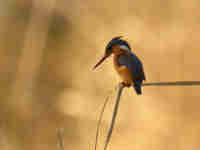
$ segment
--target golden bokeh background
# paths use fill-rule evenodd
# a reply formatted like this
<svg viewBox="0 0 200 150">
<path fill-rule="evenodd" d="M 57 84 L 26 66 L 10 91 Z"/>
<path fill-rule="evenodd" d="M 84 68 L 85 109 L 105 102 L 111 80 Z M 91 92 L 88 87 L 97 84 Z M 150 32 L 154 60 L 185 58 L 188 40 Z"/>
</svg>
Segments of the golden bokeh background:
<svg viewBox="0 0 200 150">
<path fill-rule="evenodd" d="M 147 78 L 147 82 L 156 81 L 200 80 L 199 62 L 200 50 L 199 36 L 200 32 L 200 1 L 196 0 L 156 0 L 152 1 L 140 0 L 103 0 L 99 1 L 87 0 L 60 1 L 52 0 L 16 0 L 0 1 L 0 72 L 1 76 L 0 81 L 0 140 L 1 150 L 53 150 L 58 149 L 58 139 L 56 131 L 58 127 L 62 129 L 63 138 L 65 149 L 78 150 L 85 150 L 92 149 L 94 145 L 96 128 L 98 117 L 105 98 L 111 92 L 111 98 L 105 112 L 102 124 L 99 145 L 99 149 L 102 149 L 111 118 L 115 95 L 115 87 L 120 80 L 112 67 L 112 59 L 107 60 L 98 70 L 92 71 L 92 67 L 103 54 L 106 44 L 112 37 L 122 35 L 129 41 L 135 52 L 143 61 Z M 171 149 L 180 150 L 200 150 L 200 126 L 199 93 L 200 87 L 143 87 L 143 96 L 137 96 L 132 88 L 124 90 L 114 132 L 108 148 L 118 150 L 124 149 L 128 150 L 167 150 Z"/>
</svg>

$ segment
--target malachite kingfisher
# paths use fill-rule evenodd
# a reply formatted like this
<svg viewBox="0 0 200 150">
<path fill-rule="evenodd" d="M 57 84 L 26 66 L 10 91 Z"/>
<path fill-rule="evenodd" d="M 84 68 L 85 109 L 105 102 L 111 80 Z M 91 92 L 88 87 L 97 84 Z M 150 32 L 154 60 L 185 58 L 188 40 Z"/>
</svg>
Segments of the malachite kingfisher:
<svg viewBox="0 0 200 150">
<path fill-rule="evenodd" d="M 132 51 L 130 46 L 127 41 L 122 39 L 122 36 L 117 36 L 119 37 L 114 37 L 107 45 L 105 49 L 105 53 L 103 57 L 100 60 L 94 67 L 93 69 L 97 68 L 104 60 L 113 54 L 113 61 L 114 67 L 117 72 L 120 76 L 122 80 L 122 84 L 127 87 L 134 87 L 135 90 L 138 95 L 141 95 L 142 93 L 142 84 L 144 80 L 146 80 L 142 62 L 140 60 Z"/>
</svg>

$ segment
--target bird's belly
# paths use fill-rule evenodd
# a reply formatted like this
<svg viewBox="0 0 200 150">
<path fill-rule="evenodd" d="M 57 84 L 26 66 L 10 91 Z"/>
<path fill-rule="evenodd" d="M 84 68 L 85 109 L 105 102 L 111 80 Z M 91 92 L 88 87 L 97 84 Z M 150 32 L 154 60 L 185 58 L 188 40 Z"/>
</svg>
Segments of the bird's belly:
<svg viewBox="0 0 200 150">
<path fill-rule="evenodd" d="M 119 75 L 123 81 L 125 83 L 131 85 L 133 84 L 133 80 L 134 80 L 130 70 L 125 66 L 120 66 L 118 63 L 118 55 L 114 55 L 113 64 L 116 71 Z"/>
<path fill-rule="evenodd" d="M 123 81 L 124 83 L 132 85 L 133 83 L 133 77 L 129 69 L 125 66 L 118 66 L 120 67 L 116 67 L 116 70 L 119 75 Z"/>
</svg>

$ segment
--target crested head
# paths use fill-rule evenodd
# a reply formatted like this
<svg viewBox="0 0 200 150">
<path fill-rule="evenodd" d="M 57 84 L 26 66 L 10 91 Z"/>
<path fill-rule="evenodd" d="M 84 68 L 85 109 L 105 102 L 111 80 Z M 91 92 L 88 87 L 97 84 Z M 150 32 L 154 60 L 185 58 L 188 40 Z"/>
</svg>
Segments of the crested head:
<svg viewBox="0 0 200 150">
<path fill-rule="evenodd" d="M 131 47 L 129 46 L 128 42 L 120 38 L 124 37 L 122 36 L 118 36 L 113 38 L 112 39 L 107 45 L 106 48 L 106 52 L 107 54 L 111 54 L 112 52 L 112 46 L 118 44 L 120 45 L 120 49 L 125 51 L 129 51 L 130 52 L 131 51 Z"/>
<path fill-rule="evenodd" d="M 113 38 L 112 39 L 111 41 L 115 40 L 119 40 L 124 36 L 117 36 Z"/>
<path fill-rule="evenodd" d="M 127 41 L 121 39 L 122 37 L 123 36 L 119 36 L 112 38 L 111 42 L 110 40 L 105 49 L 105 53 L 104 55 L 99 61 L 93 68 L 93 69 L 97 68 L 101 63 L 113 53 L 115 53 L 115 55 L 120 52 L 122 52 L 119 50 L 123 50 L 129 52 L 131 51 L 131 49 Z M 116 46 L 118 47 L 115 47 Z"/>
<path fill-rule="evenodd" d="M 106 47 L 106 51 L 108 49 L 112 49 L 112 46 L 116 44 L 118 44 L 122 37 L 123 36 L 118 36 L 113 38 L 111 39 L 113 40 L 110 40 Z"/>
</svg>

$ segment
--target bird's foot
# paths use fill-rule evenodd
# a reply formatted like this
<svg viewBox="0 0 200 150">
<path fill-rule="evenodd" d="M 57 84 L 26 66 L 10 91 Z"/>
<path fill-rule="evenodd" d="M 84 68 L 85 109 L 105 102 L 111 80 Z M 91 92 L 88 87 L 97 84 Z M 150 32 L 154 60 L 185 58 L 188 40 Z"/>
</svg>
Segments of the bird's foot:
<svg viewBox="0 0 200 150">
<path fill-rule="evenodd" d="M 130 87 L 132 85 L 130 83 L 124 82 L 119 83 L 121 84 L 125 87 Z"/>
</svg>

